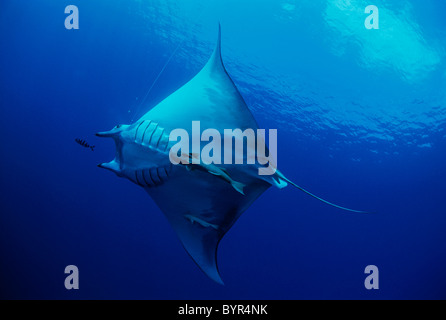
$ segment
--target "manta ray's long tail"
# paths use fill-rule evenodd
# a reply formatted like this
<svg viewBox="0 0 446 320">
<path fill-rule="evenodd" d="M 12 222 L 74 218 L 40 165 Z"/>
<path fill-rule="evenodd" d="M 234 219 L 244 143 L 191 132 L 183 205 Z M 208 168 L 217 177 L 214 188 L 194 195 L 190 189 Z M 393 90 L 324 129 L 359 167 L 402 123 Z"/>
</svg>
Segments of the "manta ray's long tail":
<svg viewBox="0 0 446 320">
<path fill-rule="evenodd" d="M 363 211 L 351 209 L 334 204 L 319 197 L 315 195 L 301 187 L 296 184 L 285 177 L 279 172 L 277 172 L 278 175 L 280 179 L 281 179 L 292 185 L 305 193 L 318 200 L 331 206 L 347 211 L 351 212 L 360 213 L 369 214 L 370 212 Z"/>
</svg>

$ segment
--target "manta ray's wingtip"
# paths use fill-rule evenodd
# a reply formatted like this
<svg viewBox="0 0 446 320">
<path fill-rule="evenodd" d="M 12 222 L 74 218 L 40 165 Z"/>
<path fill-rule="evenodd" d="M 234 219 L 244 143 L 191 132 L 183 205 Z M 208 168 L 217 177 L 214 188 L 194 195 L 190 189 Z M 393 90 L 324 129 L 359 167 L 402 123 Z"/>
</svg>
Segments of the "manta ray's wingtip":
<svg viewBox="0 0 446 320">
<path fill-rule="evenodd" d="M 220 285 L 225 286 L 225 284 L 221 277 L 216 260 L 216 255 L 214 260 L 209 264 L 201 260 L 199 256 L 192 255 L 191 252 L 186 249 L 186 250 L 194 261 L 198 266 L 201 270 L 207 277 Z"/>
<path fill-rule="evenodd" d="M 207 64 L 204 69 L 219 70 L 222 66 L 224 70 L 224 68 L 223 59 L 222 61 L 221 52 L 221 25 L 219 21 L 218 25 L 218 29 L 217 42 L 213 53 Z"/>
<path fill-rule="evenodd" d="M 212 277 L 208 275 L 213 281 L 220 285 L 225 286 L 225 284 L 222 279 L 220 275 L 217 272 L 217 276 L 214 276 Z"/>
<path fill-rule="evenodd" d="M 218 32 L 217 41 L 216 50 L 215 50 L 218 54 L 221 60 L 221 24 L 219 21 L 218 26 Z"/>
</svg>

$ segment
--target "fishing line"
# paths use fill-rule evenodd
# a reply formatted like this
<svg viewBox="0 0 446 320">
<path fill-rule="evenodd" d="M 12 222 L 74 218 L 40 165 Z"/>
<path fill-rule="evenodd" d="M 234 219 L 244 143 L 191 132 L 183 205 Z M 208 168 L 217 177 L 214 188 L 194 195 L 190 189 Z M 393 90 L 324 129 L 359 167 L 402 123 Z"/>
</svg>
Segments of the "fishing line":
<svg viewBox="0 0 446 320">
<path fill-rule="evenodd" d="M 131 120 L 132 124 L 134 122 L 134 118 L 139 114 L 141 108 L 147 99 L 149 95 L 161 76 L 165 70 L 176 53 L 184 42 L 186 38 L 183 38 L 183 39 L 178 45 L 169 58 L 157 76 L 146 94 L 139 105 Z"/>
<path fill-rule="evenodd" d="M 135 118 L 139 113 L 141 109 L 151 92 L 154 87 L 157 83 L 159 79 L 177 52 L 186 40 L 186 37 L 183 37 L 183 38 L 170 56 L 157 76 L 139 105 L 138 106 L 131 119 L 132 124 L 134 122 Z M 207 10 L 201 10 L 200 14 L 196 19 L 198 22 L 200 19 L 206 11 Z"/>
</svg>

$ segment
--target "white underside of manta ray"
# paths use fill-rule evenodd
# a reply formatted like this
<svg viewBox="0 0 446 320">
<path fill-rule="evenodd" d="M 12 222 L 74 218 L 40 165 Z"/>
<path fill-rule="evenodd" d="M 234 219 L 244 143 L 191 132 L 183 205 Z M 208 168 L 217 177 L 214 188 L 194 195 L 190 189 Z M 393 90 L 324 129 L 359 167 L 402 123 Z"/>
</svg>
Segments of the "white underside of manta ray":
<svg viewBox="0 0 446 320">
<path fill-rule="evenodd" d="M 272 176 L 259 176 L 258 171 L 259 165 L 214 165 L 212 170 L 207 167 L 200 167 L 201 170 L 191 170 L 194 166 L 174 165 L 169 161 L 169 151 L 173 144 L 169 139 L 170 132 L 175 129 L 182 128 L 190 131 L 192 121 L 200 121 L 202 128 L 213 128 L 222 133 L 224 129 L 258 130 L 258 126 L 241 95 L 225 69 L 221 56 L 221 32 L 219 27 L 218 42 L 215 51 L 206 65 L 195 77 L 152 109 L 134 124 L 116 126 L 112 131 L 97 133 L 98 137 L 109 137 L 114 139 L 116 146 L 116 158 L 112 161 L 98 166 L 112 171 L 120 177 L 124 177 L 145 189 L 166 216 L 189 255 L 206 275 L 217 282 L 223 284 L 217 265 L 217 250 L 219 242 L 240 216 L 258 197 L 272 185 L 283 188 L 289 183 L 310 195 L 328 204 L 347 211 L 360 212 L 332 204 L 312 194 L 293 183 L 278 171 Z"/>
</svg>

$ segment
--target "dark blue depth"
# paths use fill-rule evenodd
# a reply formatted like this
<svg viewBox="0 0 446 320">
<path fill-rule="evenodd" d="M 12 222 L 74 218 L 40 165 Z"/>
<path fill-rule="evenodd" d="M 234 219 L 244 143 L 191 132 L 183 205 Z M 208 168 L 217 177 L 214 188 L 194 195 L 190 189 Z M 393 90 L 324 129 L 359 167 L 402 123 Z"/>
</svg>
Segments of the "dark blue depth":
<svg viewBox="0 0 446 320">
<path fill-rule="evenodd" d="M 371 35 L 363 26 L 365 1 L 351 1 L 354 7 L 342 8 L 341 1 L 227 1 L 223 4 L 206 1 L 113 1 L 95 0 L 37 1 L 3 0 L 0 5 L 0 132 L 2 143 L 0 173 L 0 299 L 419 299 L 446 299 L 446 139 L 446 25 L 441 16 L 446 7 L 438 1 L 407 1 L 406 5 L 391 5 L 386 1 L 374 1 L 380 9 L 380 31 Z M 196 74 L 207 60 L 215 45 L 218 21 L 223 26 L 222 49 L 227 68 L 262 128 L 277 128 L 279 133 L 279 169 L 290 179 L 319 196 L 346 207 L 375 212 L 369 215 L 346 213 L 319 202 L 291 187 L 281 190 L 271 188 L 245 212 L 219 245 L 219 268 L 226 285 L 222 287 L 208 279 L 189 258 L 160 210 L 142 189 L 95 166 L 114 157 L 113 142 L 96 138 L 93 134 L 136 119 Z M 64 7 L 74 3 L 80 11 L 80 30 L 64 29 Z M 380 290 L 371 291 L 364 289 L 365 266 L 376 265 L 380 271 Z M 66 265 L 77 265 L 80 272 L 80 289 L 68 291 L 64 286 Z M 178 49 L 141 106 L 141 102 L 166 62 L 179 45 Z M 96 146 L 94 152 L 75 143 L 76 137 Z"/>
</svg>

